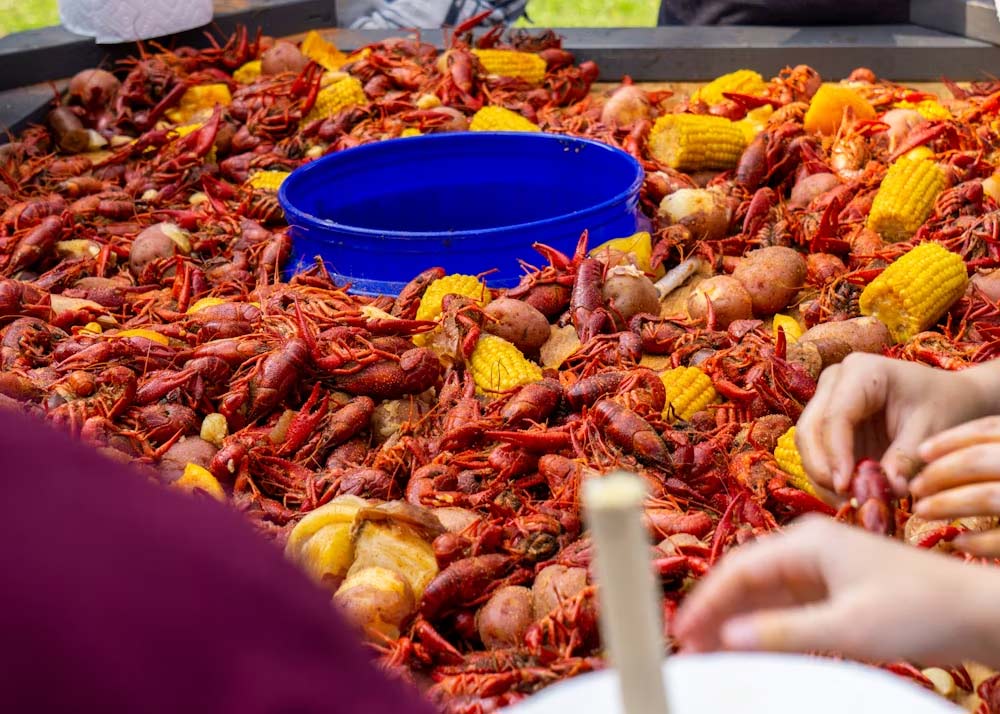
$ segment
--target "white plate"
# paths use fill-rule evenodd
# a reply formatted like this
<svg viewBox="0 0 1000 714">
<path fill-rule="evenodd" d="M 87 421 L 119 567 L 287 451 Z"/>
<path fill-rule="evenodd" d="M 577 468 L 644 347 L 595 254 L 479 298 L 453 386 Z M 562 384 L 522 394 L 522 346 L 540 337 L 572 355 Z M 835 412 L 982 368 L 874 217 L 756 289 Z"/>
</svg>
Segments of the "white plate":
<svg viewBox="0 0 1000 714">
<path fill-rule="evenodd" d="M 889 712 L 905 712 L 909 714 L 958 714 L 964 710 L 905 678 L 874 668 L 850 662 L 796 655 L 732 653 L 706 655 L 674 656 L 665 661 L 664 670 L 671 714 L 803 714 L 885 714 Z M 617 689 L 617 678 L 611 669 L 580 676 L 550 687 L 506 710 L 510 714 L 619 714 L 621 710 Z"/>
</svg>

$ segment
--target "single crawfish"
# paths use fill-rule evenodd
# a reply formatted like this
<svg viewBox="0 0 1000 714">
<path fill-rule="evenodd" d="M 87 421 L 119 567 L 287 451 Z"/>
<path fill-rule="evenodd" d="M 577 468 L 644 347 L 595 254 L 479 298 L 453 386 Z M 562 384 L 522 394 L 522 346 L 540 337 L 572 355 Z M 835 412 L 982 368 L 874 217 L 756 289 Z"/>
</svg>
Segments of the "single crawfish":
<svg viewBox="0 0 1000 714">
<path fill-rule="evenodd" d="M 609 398 L 602 398 L 593 407 L 594 421 L 612 443 L 627 452 L 633 454 L 641 460 L 655 463 L 662 466 L 670 466 L 670 455 L 663 440 L 649 422 L 632 410 L 617 403 Z"/>
<path fill-rule="evenodd" d="M 269 414 L 282 402 L 301 377 L 309 362 L 310 355 L 307 343 L 301 338 L 291 338 L 280 348 L 267 354 L 244 379 L 241 383 L 224 396 L 220 405 L 220 411 L 230 422 L 230 428 L 246 423 L 252 423 Z"/>
<path fill-rule="evenodd" d="M 851 491 L 853 498 L 854 518 L 858 525 L 871 532 L 886 535 L 893 535 L 895 528 L 895 523 L 892 490 L 884 471 L 875 459 L 865 458 L 858 463 L 851 482 Z"/>
</svg>

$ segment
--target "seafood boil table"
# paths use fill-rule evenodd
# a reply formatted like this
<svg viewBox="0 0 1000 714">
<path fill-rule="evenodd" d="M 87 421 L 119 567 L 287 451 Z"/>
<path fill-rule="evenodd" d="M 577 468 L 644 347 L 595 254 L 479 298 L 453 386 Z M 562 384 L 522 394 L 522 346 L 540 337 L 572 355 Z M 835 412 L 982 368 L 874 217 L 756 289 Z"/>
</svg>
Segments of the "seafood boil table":
<svg viewBox="0 0 1000 714">
<path fill-rule="evenodd" d="M 584 481 L 621 468 L 639 474 L 650 494 L 644 508 L 668 644 L 672 619 L 686 592 L 730 551 L 807 513 L 821 513 L 908 543 L 972 560 L 950 544 L 959 533 L 993 528 L 995 518 L 928 523 L 910 514 L 910 501 L 889 499 L 876 463 L 858 464 L 853 503 L 836 511 L 814 492 L 794 445 L 794 425 L 823 371 L 853 352 L 872 352 L 952 370 L 994 359 L 1000 322 L 1000 84 L 984 78 L 982 68 L 1000 65 L 1000 50 L 986 40 L 950 35 L 959 18 L 942 12 L 944 30 L 912 25 L 884 28 L 663 28 L 635 31 L 426 32 L 422 39 L 313 29 L 319 3 L 233 3 L 212 43 L 192 32 L 170 45 L 100 49 L 50 29 L 51 63 L 39 70 L 30 38 L 0 39 L 0 57 L 19 57 L 0 105 L 13 132 L 0 153 L 0 405 L 46 420 L 165 485 L 228 503 L 323 587 L 378 655 L 380 664 L 417 684 L 443 712 L 478 712 L 516 703 L 561 680 L 604 667 L 589 541 L 579 512 Z M 622 149 L 644 170 L 638 204 L 649 229 L 595 243 L 586 232 L 568 251 L 537 244 L 516 288 L 491 289 L 490 278 L 422 266 L 398 295 L 360 296 L 332 280 L 322 261 L 293 277 L 285 272 L 293 248 L 278 190 L 301 165 L 376 141 L 467 130 L 543 132 L 590 139 Z M 946 669 L 915 662 L 870 662 L 970 710 L 989 714 L 1000 675 L 972 662 Z M 249 8 L 268 18 L 282 42 L 246 30 Z M 53 108 L 51 78 L 64 100 Z"/>
</svg>

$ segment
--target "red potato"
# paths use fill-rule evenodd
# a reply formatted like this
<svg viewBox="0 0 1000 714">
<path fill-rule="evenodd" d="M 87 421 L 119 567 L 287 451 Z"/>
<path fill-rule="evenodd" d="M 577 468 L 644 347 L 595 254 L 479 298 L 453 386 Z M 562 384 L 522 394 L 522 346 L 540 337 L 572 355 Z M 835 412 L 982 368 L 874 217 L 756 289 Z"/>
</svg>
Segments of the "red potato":
<svg viewBox="0 0 1000 714">
<path fill-rule="evenodd" d="M 810 204 L 812 200 L 839 185 L 841 180 L 833 173 L 814 173 L 798 180 L 793 187 L 788 205 L 792 209 L 804 208 Z"/>
<path fill-rule="evenodd" d="M 180 439 L 165 452 L 159 463 L 159 468 L 162 474 L 169 478 L 178 478 L 183 472 L 189 462 L 208 469 L 217 449 L 214 445 L 196 436 L 188 436 Z"/>
<path fill-rule="evenodd" d="M 723 238 L 727 234 L 732 218 L 731 207 L 723 196 L 717 192 L 709 189 L 699 189 L 681 188 L 666 196 L 659 205 L 658 214 L 672 223 L 685 226 L 696 240 L 715 240 Z"/>
<path fill-rule="evenodd" d="M 109 105 L 115 98 L 121 86 L 121 82 L 110 72 L 100 69 L 87 69 L 78 73 L 71 79 L 68 90 L 70 95 L 78 99 L 82 105 L 91 109 L 97 109 Z"/>
<path fill-rule="evenodd" d="M 643 313 L 656 315 L 660 313 L 659 295 L 653 282 L 634 266 L 623 265 L 612 268 L 607 272 L 603 288 L 603 296 L 618 328 L 622 329 L 634 315 Z"/>
<path fill-rule="evenodd" d="M 794 299 L 803 286 L 807 275 L 807 264 L 805 258 L 794 249 L 777 246 L 772 246 L 752 251 L 742 260 L 733 273 L 733 278 L 741 283 L 751 297 L 753 313 L 758 316 L 772 315 L 788 306 Z"/>
<path fill-rule="evenodd" d="M 844 344 L 852 351 L 880 354 L 885 347 L 894 344 L 887 327 L 878 318 L 866 316 L 840 321 L 821 323 L 807 330 L 797 342 L 802 343 L 812 342 L 823 352 L 826 347 L 836 350 L 842 350 Z M 824 367 L 834 362 L 828 362 L 828 356 L 824 354 Z"/>
<path fill-rule="evenodd" d="M 550 613 L 562 601 L 575 595 L 587 586 L 588 574 L 586 568 L 558 565 L 550 565 L 539 572 L 532 587 L 532 591 L 534 618 L 539 619 Z"/>
<path fill-rule="evenodd" d="M 74 153 L 84 152 L 88 147 L 90 142 L 89 135 L 79 118 L 69 107 L 61 106 L 48 113 L 46 120 L 60 148 L 67 152 Z"/>
<path fill-rule="evenodd" d="M 602 109 L 601 122 L 613 127 L 624 126 L 631 124 L 638 120 L 649 118 L 651 107 L 649 99 L 645 91 L 634 85 L 624 85 L 615 90 Z"/>
<path fill-rule="evenodd" d="M 752 297 L 739 281 L 732 277 L 723 275 L 709 278 L 698 284 L 688 298 L 687 305 L 688 314 L 693 321 L 703 322 L 707 320 L 709 301 L 715 317 L 717 329 L 725 329 L 735 320 L 752 318 Z"/>
<path fill-rule="evenodd" d="M 534 622 L 532 591 L 522 586 L 507 586 L 496 591 L 477 613 L 476 620 L 477 629 L 481 640 L 488 649 L 500 649 L 517 646 L 521 643 L 528 628 Z"/>
<path fill-rule="evenodd" d="M 489 303 L 483 310 L 492 319 L 485 323 L 486 331 L 506 339 L 524 352 L 532 353 L 538 350 L 549 338 L 551 333 L 548 319 L 538 310 L 524 301 L 503 297 Z"/>
<path fill-rule="evenodd" d="M 273 75 L 287 72 L 300 73 L 310 62 L 294 44 L 284 41 L 277 41 L 273 47 L 264 52 L 261 58 L 261 72 L 265 75 Z"/>
<path fill-rule="evenodd" d="M 186 233 L 173 224 L 167 223 L 161 223 L 150 226 L 137 235 L 133 241 L 129 255 L 129 264 L 131 272 L 137 276 L 141 273 L 143 268 L 152 261 L 174 256 L 178 252 L 185 253 L 189 252 L 190 244 Z M 188 250 L 184 250 L 187 245 Z"/>
</svg>

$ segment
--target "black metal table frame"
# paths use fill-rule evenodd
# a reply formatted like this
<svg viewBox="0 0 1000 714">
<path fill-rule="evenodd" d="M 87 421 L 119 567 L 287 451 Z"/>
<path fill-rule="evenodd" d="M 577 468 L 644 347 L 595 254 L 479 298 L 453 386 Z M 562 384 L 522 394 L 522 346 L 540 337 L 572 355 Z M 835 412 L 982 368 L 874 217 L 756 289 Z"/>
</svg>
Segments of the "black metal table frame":
<svg viewBox="0 0 1000 714">
<path fill-rule="evenodd" d="M 856 27 L 690 27 L 567 29 L 559 31 L 578 59 L 598 62 L 603 81 L 616 81 L 627 74 L 637 81 L 702 81 L 740 67 L 752 68 L 770 76 L 789 64 L 808 63 L 826 77 L 844 77 L 857 66 L 868 66 L 880 75 L 904 81 L 972 80 L 988 78 L 990 70 L 1000 67 L 1000 26 L 991 0 L 911 0 L 911 24 Z M 135 50 L 135 44 L 101 45 L 57 26 L 0 37 L 0 129 L 16 130 L 27 122 L 37 120 L 61 79 L 87 67 L 106 66 Z M 217 14 L 213 22 L 217 36 L 224 36 L 240 24 L 278 36 L 337 26 L 333 0 L 249 0 L 245 9 Z M 342 49 L 352 50 L 399 32 L 363 32 L 331 29 L 333 41 Z M 165 38 L 164 44 L 204 46 L 208 27 Z M 439 46 L 446 40 L 442 31 L 423 31 L 422 38 Z"/>
</svg>

